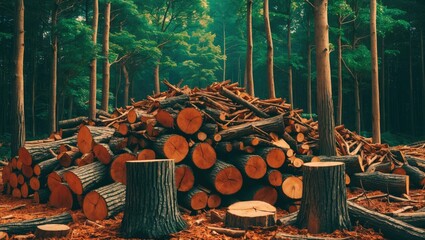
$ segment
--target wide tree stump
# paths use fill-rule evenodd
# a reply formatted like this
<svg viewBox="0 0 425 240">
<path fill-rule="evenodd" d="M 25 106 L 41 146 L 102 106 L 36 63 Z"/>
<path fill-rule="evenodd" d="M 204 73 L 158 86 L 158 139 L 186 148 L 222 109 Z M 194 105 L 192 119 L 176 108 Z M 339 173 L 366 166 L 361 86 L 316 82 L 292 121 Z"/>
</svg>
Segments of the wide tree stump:
<svg viewBox="0 0 425 240">
<path fill-rule="evenodd" d="M 114 216 L 120 212 L 124 210 L 125 200 L 126 186 L 121 183 L 117 182 L 118 183 L 113 183 L 92 191 L 87 194 L 84 199 L 82 208 L 85 216 L 90 220 L 96 221 L 97 220 L 103 220 Z"/>
<path fill-rule="evenodd" d="M 62 224 L 43 224 L 45 225 L 41 225 L 37 226 L 37 228 L 35 232 L 35 239 L 44 239 L 59 238 L 66 237 L 70 232 L 70 227 L 66 225 Z"/>
<path fill-rule="evenodd" d="M 303 169 L 303 196 L 301 202 L 301 206 L 297 220 L 297 225 L 301 228 L 307 228 L 309 233 L 319 233 L 326 232 L 330 233 L 337 229 L 351 229 L 351 224 L 348 212 L 345 181 L 344 177 L 345 169 L 344 163 L 338 162 L 313 162 L 304 164 Z"/>
<path fill-rule="evenodd" d="M 126 163 L 128 183 L 126 193 L 126 198 L 124 215 L 121 227 L 121 231 L 124 237 L 129 238 L 160 238 L 165 237 L 172 233 L 178 232 L 186 228 L 186 224 L 179 213 L 177 202 L 177 194 L 174 177 L 175 169 L 174 161 L 171 159 L 162 159 L 158 160 L 129 161 Z"/>
<path fill-rule="evenodd" d="M 265 202 L 261 201 L 242 201 L 230 205 L 227 209 L 225 220 L 225 226 L 231 228 L 248 229 L 252 227 L 268 227 L 275 226 L 276 221 L 277 217 L 276 212 L 276 208 L 269 204 Z"/>
</svg>

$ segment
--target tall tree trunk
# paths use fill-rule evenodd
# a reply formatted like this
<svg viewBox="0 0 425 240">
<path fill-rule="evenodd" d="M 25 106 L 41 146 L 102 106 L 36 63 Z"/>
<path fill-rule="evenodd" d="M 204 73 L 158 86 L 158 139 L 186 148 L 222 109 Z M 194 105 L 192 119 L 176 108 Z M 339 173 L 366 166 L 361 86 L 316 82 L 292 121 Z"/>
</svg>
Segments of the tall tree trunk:
<svg viewBox="0 0 425 240">
<path fill-rule="evenodd" d="M 385 69 L 385 37 L 382 37 L 381 42 L 381 70 L 382 68 L 381 75 L 381 100 L 382 118 L 381 116 L 382 122 L 382 130 L 385 131 L 386 131 L 387 127 L 386 114 L 386 107 L 387 109 L 386 102 L 386 94 L 387 96 L 386 88 Z"/>
<path fill-rule="evenodd" d="M 371 65 L 372 69 L 371 73 L 372 77 L 372 132 L 373 134 L 372 139 L 374 143 L 381 143 L 380 120 L 380 116 L 379 93 L 378 60 L 377 47 L 377 43 L 376 20 L 376 0 L 370 0 L 370 28 L 371 50 Z"/>
<path fill-rule="evenodd" d="M 421 55 L 421 59 L 422 85 L 422 107 L 421 111 L 423 115 L 423 117 L 422 121 L 425 122 L 425 69 L 424 50 L 424 41 L 423 26 L 420 33 Z M 425 127 L 424 129 L 424 134 L 425 132 Z"/>
<path fill-rule="evenodd" d="M 329 46 L 329 41 L 327 9 L 328 4 L 328 0 L 315 0 L 314 3 L 315 7 L 314 12 L 316 55 L 317 88 L 317 109 L 319 125 L 319 133 L 320 137 L 319 142 L 320 150 L 320 154 L 331 156 L 336 154 L 336 149 L 334 127 L 335 127 L 334 120 L 332 94 L 330 64 L 329 53 L 330 53 Z"/>
<path fill-rule="evenodd" d="M 72 96 L 70 96 L 69 99 L 69 103 L 68 114 L 67 118 L 70 119 L 72 118 L 73 114 L 73 106 L 74 100 Z"/>
<path fill-rule="evenodd" d="M 312 91 L 311 87 L 312 83 L 311 79 L 312 77 L 311 70 L 312 72 L 311 52 L 311 50 L 312 46 L 310 37 L 311 33 L 310 27 L 311 27 L 310 13 L 307 13 L 307 61 L 307 106 L 307 110 L 311 118 L 312 110 Z"/>
<path fill-rule="evenodd" d="M 90 81 L 89 102 L 89 119 L 95 119 L 96 117 L 96 103 L 97 75 L 96 77 L 97 69 L 97 58 L 96 56 L 91 60 L 90 67 Z M 98 0 L 94 0 L 93 3 L 93 19 L 92 24 L 93 32 L 92 41 L 93 39 L 93 44 L 96 48 L 97 42 L 98 18 L 99 16 Z"/>
<path fill-rule="evenodd" d="M 410 34 L 409 39 L 409 102 L 410 108 L 409 106 L 410 114 L 410 131 L 412 135 L 415 135 L 414 115 L 414 111 L 415 111 L 414 107 L 414 102 L 413 93 L 414 95 L 413 88 L 413 75 L 412 56 L 412 37 Z"/>
<path fill-rule="evenodd" d="M 226 79 L 226 62 L 227 58 L 226 53 L 226 26 L 224 20 L 223 22 L 223 79 L 221 80 L 225 81 Z"/>
<path fill-rule="evenodd" d="M 158 60 L 158 62 L 155 67 L 154 72 L 154 78 L 155 92 L 156 94 L 160 93 L 160 78 L 159 74 L 160 66 L 160 60 Z M 125 76 L 125 73 L 124 74 Z"/>
<path fill-rule="evenodd" d="M 267 41 L 267 68 L 268 94 L 269 98 L 274 98 L 276 97 L 275 90 L 274 79 L 273 60 L 273 56 L 274 52 L 273 47 L 273 42 L 271 29 L 269 15 L 269 0 L 264 0 L 264 4 L 263 7 L 265 28 Z"/>
<path fill-rule="evenodd" d="M 51 32 L 52 38 L 52 48 L 51 83 L 51 89 L 50 95 L 51 99 L 50 106 L 50 127 L 49 131 L 52 133 L 57 131 L 57 73 L 58 51 L 58 39 L 56 29 L 58 20 L 59 10 L 59 1 L 55 0 L 52 12 Z"/>
<path fill-rule="evenodd" d="M 253 69 L 253 47 L 252 26 L 252 10 L 253 0 L 247 0 L 247 43 L 246 64 L 246 68 L 247 88 L 247 93 L 253 96 L 255 95 L 254 90 Z"/>
<path fill-rule="evenodd" d="M 342 123 L 342 102 L 343 104 L 342 93 L 343 90 L 342 85 L 343 80 L 342 77 L 342 32 L 341 34 L 342 28 L 342 18 L 340 14 L 338 21 L 339 26 L 338 24 L 339 29 L 337 41 L 338 47 L 338 102 L 337 111 L 336 124 L 339 125 Z"/>
<path fill-rule="evenodd" d="M 103 65 L 103 78 L 102 99 L 102 110 L 107 111 L 108 111 L 109 101 L 110 78 L 110 73 L 109 52 L 109 44 L 110 22 L 111 2 L 106 2 L 105 6 L 104 21 L 103 47 L 104 64 Z"/>
<path fill-rule="evenodd" d="M 118 106 L 118 95 L 120 91 L 122 76 L 122 66 L 118 64 L 117 63 L 117 67 L 119 74 L 118 80 L 115 82 L 117 82 L 116 86 L 115 99 L 115 103 L 114 107 L 117 108 Z"/>
<path fill-rule="evenodd" d="M 124 97 L 123 95 L 124 102 L 123 100 L 123 105 L 126 106 L 128 105 L 129 94 L 129 90 L 130 84 L 129 75 L 126 67 L 125 64 L 122 64 L 122 69 L 124 76 L 125 80 Z"/>
<path fill-rule="evenodd" d="M 36 32 L 33 36 L 33 46 L 32 67 L 32 76 L 31 97 L 31 116 L 32 132 L 32 137 L 35 138 L 36 134 L 35 110 L 35 104 L 36 84 L 38 64 L 37 57 L 38 46 L 38 42 L 39 38 L 37 33 Z"/>
<path fill-rule="evenodd" d="M 292 104 L 292 108 L 294 106 L 293 97 L 293 84 L 292 73 L 291 54 L 291 29 L 291 0 L 288 0 L 288 11 L 287 30 L 287 46 L 288 56 L 287 54 L 288 62 L 288 93 L 289 103 Z"/>
<path fill-rule="evenodd" d="M 355 104 L 355 124 L 357 133 L 360 134 L 361 128 L 361 116 L 360 99 L 360 95 L 359 80 L 357 75 L 356 73 L 354 80 L 354 86 Z"/>
<path fill-rule="evenodd" d="M 24 58 L 24 0 L 15 0 L 16 13 L 15 24 L 15 79 L 13 92 L 12 97 L 12 118 L 11 120 L 12 124 L 11 151 L 11 156 L 16 156 L 19 148 L 25 144 L 25 125 L 24 102 L 24 74 L 23 70 Z"/>
</svg>

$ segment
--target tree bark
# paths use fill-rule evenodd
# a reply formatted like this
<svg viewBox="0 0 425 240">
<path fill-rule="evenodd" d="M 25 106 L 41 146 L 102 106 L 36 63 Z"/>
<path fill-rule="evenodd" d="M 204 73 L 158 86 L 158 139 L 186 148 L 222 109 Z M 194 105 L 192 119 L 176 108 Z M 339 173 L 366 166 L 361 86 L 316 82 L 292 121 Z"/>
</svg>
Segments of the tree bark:
<svg viewBox="0 0 425 240">
<path fill-rule="evenodd" d="M 341 15 L 339 15 L 338 24 L 339 29 L 337 41 L 338 47 L 337 45 L 338 51 L 338 103 L 337 110 L 336 125 L 338 125 L 342 124 L 342 104 L 343 100 L 342 97 L 343 93 L 342 81 L 343 83 L 342 74 L 342 19 Z"/>
<path fill-rule="evenodd" d="M 223 75 L 222 80 L 225 81 L 226 79 L 226 65 L 227 61 L 226 50 L 226 25 L 224 20 L 223 22 Z"/>
<path fill-rule="evenodd" d="M 110 24 L 111 2 L 105 2 L 104 23 L 103 46 L 103 54 L 104 58 L 103 69 L 103 78 L 102 99 L 102 110 L 107 111 L 108 111 L 109 101 L 110 76 L 109 50 L 109 42 Z"/>
<path fill-rule="evenodd" d="M 396 195 L 409 194 L 409 176 L 393 174 L 387 174 L 379 172 L 372 173 L 355 173 L 351 181 L 353 185 L 360 187 L 366 190 L 379 190 L 383 192 Z"/>
<path fill-rule="evenodd" d="M 24 47 L 24 5 L 24 0 L 15 0 L 16 9 L 15 28 L 15 80 L 13 86 L 14 86 L 12 96 L 12 120 L 11 118 L 12 125 L 11 150 L 11 156 L 16 156 L 18 153 L 18 149 L 25 144 L 25 125 L 24 102 Z"/>
<path fill-rule="evenodd" d="M 372 139 L 374 143 L 381 143 L 380 120 L 380 116 L 379 93 L 379 84 L 378 65 L 377 42 L 376 17 L 376 0 L 370 0 L 370 28 L 371 50 L 372 84 L 372 130 L 373 134 Z"/>
<path fill-rule="evenodd" d="M 159 77 L 160 71 L 160 61 L 159 59 L 156 65 L 155 64 L 154 74 L 154 78 L 155 94 L 161 93 L 160 92 L 160 75 Z"/>
<path fill-rule="evenodd" d="M 50 95 L 51 93 L 50 112 L 50 133 L 57 132 L 57 74 L 58 52 L 58 45 L 57 28 L 56 30 L 59 14 L 59 4 L 58 0 L 54 0 L 54 3 L 52 13 L 51 31 L 52 43 L 52 52 L 51 75 L 51 90 Z"/>
<path fill-rule="evenodd" d="M 81 195 L 86 193 L 92 190 L 108 183 L 108 167 L 99 162 L 94 162 L 92 163 L 64 173 L 64 177 L 70 188 L 75 194 Z"/>
<path fill-rule="evenodd" d="M 89 101 L 89 119 L 94 120 L 96 117 L 96 105 L 97 75 L 96 77 L 97 71 L 97 56 L 93 56 L 95 57 L 91 60 L 90 67 L 90 80 Z M 93 3 L 93 18 L 92 23 L 93 33 L 92 38 L 94 47 L 96 47 L 97 43 L 97 39 L 98 21 L 99 15 L 98 0 L 94 0 Z"/>
<path fill-rule="evenodd" d="M 267 41 L 267 74 L 268 90 L 268 94 L 269 98 L 276 98 L 275 89 L 274 79 L 273 60 L 273 51 L 274 51 L 273 47 L 273 43 L 269 14 L 269 0 L 264 0 L 263 8 L 264 18 L 265 29 Z"/>
<path fill-rule="evenodd" d="M 309 233 L 320 233 L 325 232 L 330 233 L 336 230 L 351 229 L 351 224 L 348 212 L 345 183 L 344 176 L 345 168 L 344 164 L 336 162 L 329 162 L 325 163 L 317 162 L 307 163 L 303 166 L 303 195 L 301 203 L 301 207 L 297 219 L 297 225 L 301 228 L 307 228 Z"/>
<path fill-rule="evenodd" d="M 315 0 L 314 3 L 315 7 L 314 11 L 315 21 L 315 35 L 316 51 L 317 85 L 317 108 L 319 127 L 319 133 L 320 137 L 319 142 L 320 154 L 331 156 L 336 154 L 336 149 L 334 129 L 334 120 L 332 96 L 330 65 L 329 52 L 330 54 L 329 46 L 329 42 L 327 10 L 328 2 L 327 0 Z"/>
<path fill-rule="evenodd" d="M 421 53 L 421 66 L 422 90 L 422 108 L 420 112 L 422 112 L 423 122 L 425 121 L 425 109 L 424 111 L 425 105 L 425 66 L 424 47 L 424 27 L 423 28 L 422 26 L 420 35 Z M 423 130 L 424 130 L 425 133 L 425 127 Z"/>
<path fill-rule="evenodd" d="M 310 10 L 307 14 L 307 72 L 307 110 L 311 118 L 312 110 L 312 89 L 311 91 L 312 83 L 312 79 L 311 81 L 312 75 L 311 73 L 312 69 L 311 54 L 311 50 L 312 46 L 310 40 L 311 31 L 310 28 L 311 24 L 310 15 Z"/>
<path fill-rule="evenodd" d="M 74 221 L 70 213 L 66 212 L 61 214 L 49 217 L 45 217 L 29 220 L 24 220 L 26 221 L 8 223 L 4 224 L 0 224 L 0 231 L 6 232 L 9 234 L 24 234 L 36 230 L 37 226 L 45 224 L 67 224 Z"/>
<path fill-rule="evenodd" d="M 125 82 L 123 98 L 123 105 L 126 106 L 128 105 L 129 95 L 129 91 L 130 83 L 129 74 L 125 64 L 122 64 L 122 69 L 124 76 Z"/>
<path fill-rule="evenodd" d="M 247 87 L 247 91 L 251 96 L 255 96 L 254 89 L 253 68 L 253 46 L 252 25 L 252 10 L 253 0 L 247 0 L 247 44 L 246 63 L 246 67 Z"/>
<path fill-rule="evenodd" d="M 410 33 L 409 38 L 409 92 L 408 96 L 409 94 L 410 118 L 409 116 L 410 124 L 410 130 L 412 135 L 415 135 L 414 115 L 415 111 L 414 97 L 413 86 L 413 72 L 412 53 L 412 37 Z"/>
<path fill-rule="evenodd" d="M 287 28 L 287 48 L 288 54 L 287 52 L 288 68 L 288 94 L 289 102 L 292 106 L 293 107 L 294 106 L 293 97 L 293 83 L 292 74 L 291 53 L 292 49 L 291 42 L 291 0 L 287 0 L 288 5 L 288 9 Z"/>
<path fill-rule="evenodd" d="M 127 162 L 128 187 L 126 193 L 126 200 L 123 220 L 121 226 L 121 231 L 124 237 L 129 238 L 161 238 L 182 230 L 187 227 L 178 210 L 177 201 L 177 196 L 174 177 L 175 168 L 174 161 L 169 159 L 165 160 L 135 161 Z"/>
<path fill-rule="evenodd" d="M 355 104 L 355 124 L 356 128 L 355 128 L 357 133 L 360 134 L 361 128 L 361 118 L 360 99 L 360 91 L 359 80 L 357 75 L 356 73 L 354 80 L 354 86 Z"/>
</svg>

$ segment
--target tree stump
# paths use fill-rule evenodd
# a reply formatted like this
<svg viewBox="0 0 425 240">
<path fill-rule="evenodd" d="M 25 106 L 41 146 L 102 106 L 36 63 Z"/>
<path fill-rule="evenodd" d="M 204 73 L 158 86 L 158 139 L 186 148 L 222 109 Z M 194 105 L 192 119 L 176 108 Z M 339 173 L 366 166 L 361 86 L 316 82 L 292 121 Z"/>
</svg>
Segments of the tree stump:
<svg viewBox="0 0 425 240">
<path fill-rule="evenodd" d="M 121 227 L 121 231 L 124 237 L 129 238 L 160 238 L 182 230 L 186 228 L 186 224 L 179 213 L 177 202 L 177 195 L 174 176 L 175 170 L 174 160 L 170 159 L 162 159 L 158 160 L 128 161 L 126 164 L 128 182 L 127 180 L 126 200 L 123 220 Z"/>
<path fill-rule="evenodd" d="M 231 205 L 228 208 L 225 219 L 225 226 L 230 228 L 234 228 L 247 229 L 251 227 L 270 227 L 275 225 L 277 217 L 276 212 L 276 208 L 269 204 L 265 202 L 261 201 L 241 201 L 243 202 L 238 202 Z"/>
<path fill-rule="evenodd" d="M 300 211 L 297 218 L 297 225 L 301 228 L 307 228 L 309 233 L 317 233 L 326 232 L 330 233 L 337 229 L 351 229 L 351 224 L 348 212 L 345 181 L 344 177 L 345 169 L 344 163 L 338 162 L 312 162 L 304 164 L 303 169 L 303 193 Z"/>
<path fill-rule="evenodd" d="M 69 234 L 70 230 L 70 227 L 66 225 L 62 224 L 45 224 L 43 225 L 37 226 L 37 228 L 35 232 L 35 239 L 45 239 L 58 238 L 65 237 Z"/>
</svg>

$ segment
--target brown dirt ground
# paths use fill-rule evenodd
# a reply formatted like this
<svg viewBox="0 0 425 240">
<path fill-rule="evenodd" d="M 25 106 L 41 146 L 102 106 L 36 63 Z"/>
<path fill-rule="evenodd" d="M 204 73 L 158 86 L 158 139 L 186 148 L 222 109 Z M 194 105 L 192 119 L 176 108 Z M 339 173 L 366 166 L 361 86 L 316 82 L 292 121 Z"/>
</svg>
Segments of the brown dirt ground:
<svg viewBox="0 0 425 240">
<path fill-rule="evenodd" d="M 53 208 L 45 204 L 34 205 L 31 199 L 15 199 L 7 195 L 0 194 L 0 223 L 12 222 L 59 214 L 66 210 Z M 120 239 L 119 229 L 123 214 L 122 213 L 111 219 L 96 222 L 103 227 L 88 225 L 84 216 L 81 210 L 72 211 L 75 222 L 69 225 L 72 229 L 71 239 Z M 215 226 L 222 227 L 223 223 L 209 223 L 208 210 L 195 216 L 183 215 L 189 226 L 187 230 L 182 231 L 171 236 L 171 239 L 233 239 L 233 238 L 208 230 L 206 226 Z M 408 202 L 393 202 L 389 201 L 385 198 L 368 199 L 357 201 L 356 202 L 368 208 L 382 213 L 394 211 L 408 205 L 414 206 L 414 210 L 425 207 L 425 201 L 413 204 Z M 373 230 L 357 224 L 352 231 L 336 231 L 331 234 L 310 235 L 315 236 L 341 238 L 349 237 L 352 239 L 376 240 L 385 239 L 381 234 Z M 272 230 L 267 230 L 257 229 L 248 231 L 243 239 L 272 239 L 277 232 L 283 232 L 289 234 L 307 235 L 307 229 L 300 229 L 290 226 L 284 227 L 280 226 Z M 412 199 L 419 200 L 425 200 L 425 190 L 411 190 Z M 364 192 L 361 190 L 348 190 L 348 198 L 356 196 Z M 23 208 L 11 211 L 8 209 L 21 204 L 27 204 Z M 278 218 L 283 217 L 287 212 L 283 210 L 278 210 Z M 378 191 L 368 192 L 366 196 L 371 196 L 382 193 Z M 1 218 L 10 215 L 14 217 L 6 220 Z M 222 214 L 226 211 L 222 209 L 217 211 Z M 0 191 L 2 186 L 0 182 Z"/>
</svg>

